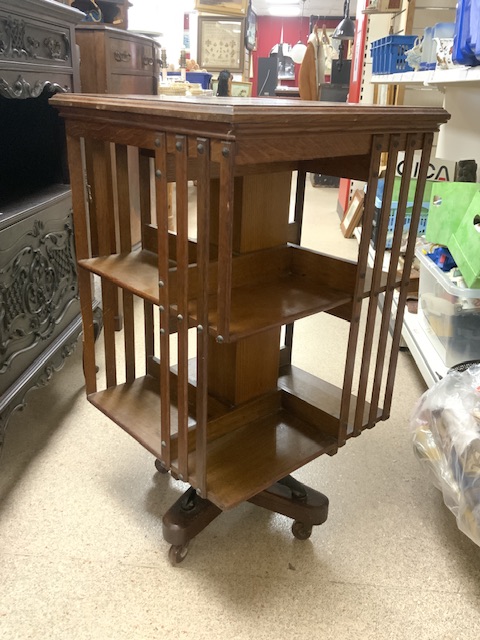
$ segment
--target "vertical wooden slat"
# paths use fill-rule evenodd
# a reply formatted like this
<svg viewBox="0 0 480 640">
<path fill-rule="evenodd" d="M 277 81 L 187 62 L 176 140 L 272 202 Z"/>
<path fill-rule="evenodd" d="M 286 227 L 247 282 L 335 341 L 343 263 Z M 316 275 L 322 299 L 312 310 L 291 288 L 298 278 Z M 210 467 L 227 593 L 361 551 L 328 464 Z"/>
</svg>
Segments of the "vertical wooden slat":
<svg viewBox="0 0 480 640">
<path fill-rule="evenodd" d="M 70 182 L 72 194 L 73 216 L 75 231 L 75 243 L 77 260 L 89 257 L 89 247 L 85 188 L 84 183 L 84 166 L 82 156 L 81 140 L 68 134 L 69 125 L 67 122 L 66 131 L 67 148 L 70 171 Z M 95 339 L 92 304 L 91 273 L 79 267 L 78 272 L 78 279 L 83 331 L 83 364 L 87 395 L 96 391 Z"/>
<path fill-rule="evenodd" d="M 131 215 L 128 162 L 127 149 L 127 145 L 115 145 L 115 153 L 117 177 L 118 212 L 119 224 L 120 252 L 125 253 L 130 252 L 132 248 Z M 126 382 L 131 384 L 135 378 L 135 340 L 133 294 L 127 290 L 123 290 L 123 299 L 124 333 L 125 364 Z"/>
<path fill-rule="evenodd" d="M 197 298 L 197 314 L 198 320 L 197 343 L 197 387 L 196 410 L 196 473 L 197 487 L 202 497 L 207 497 L 206 464 L 207 420 L 208 398 L 208 274 L 209 252 L 210 222 L 210 148 L 208 140 L 199 138 L 197 142 L 198 162 L 197 195 L 197 258 L 199 283 L 202 283 Z"/>
<path fill-rule="evenodd" d="M 154 307 L 149 301 L 144 301 L 144 332 L 145 354 L 145 369 L 148 373 L 150 369 L 150 364 L 151 360 L 154 355 L 155 345 L 154 318 Z"/>
<path fill-rule="evenodd" d="M 115 224 L 110 189 L 105 189 L 105 184 L 111 184 L 111 166 L 109 148 L 105 143 L 96 140 L 91 142 L 93 175 L 89 181 L 94 184 L 95 203 L 97 219 L 99 255 L 107 255 L 116 251 L 112 244 L 115 233 Z M 103 314 L 106 378 L 107 387 L 116 386 L 115 321 L 117 313 L 117 305 L 116 286 L 102 278 L 102 310 Z"/>
<path fill-rule="evenodd" d="M 235 152 L 233 143 L 227 142 L 222 142 L 222 156 L 220 164 L 219 224 L 218 265 L 218 337 L 220 341 L 229 337 L 229 331 L 231 300 L 232 262 L 233 228 L 234 161 Z"/>
<path fill-rule="evenodd" d="M 170 357 L 169 334 L 169 280 L 168 276 L 169 266 L 168 233 L 167 163 L 167 156 L 166 135 L 158 132 L 155 136 L 155 184 L 158 251 L 159 293 L 160 323 L 160 424 L 161 446 L 162 455 L 160 459 L 166 468 L 170 468 L 170 431 L 171 427 L 170 406 Z"/>
<path fill-rule="evenodd" d="M 145 229 L 152 221 L 152 203 L 150 187 L 151 187 L 151 157 L 144 152 L 140 152 L 139 159 L 140 210 L 141 228 L 141 241 L 142 249 L 145 245 Z M 144 331 L 145 353 L 145 370 L 149 372 L 149 363 L 154 354 L 155 343 L 153 305 L 147 301 L 144 301 Z"/>
<path fill-rule="evenodd" d="M 188 204 L 187 155 L 188 149 L 186 136 L 176 136 L 175 141 L 176 206 L 177 226 L 177 289 L 178 365 L 177 396 L 178 400 L 178 465 L 179 477 L 186 479 L 188 475 Z"/>
<path fill-rule="evenodd" d="M 377 135 L 372 137 L 372 147 L 367 192 L 365 197 L 362 224 L 362 234 L 358 252 L 357 273 L 353 302 L 352 314 L 347 349 L 343 386 L 339 422 L 338 443 L 341 447 L 346 441 L 356 355 L 359 333 L 361 309 L 366 277 L 370 239 L 372 237 L 375 200 L 379 174 L 379 168 L 383 144 L 383 136 Z"/>
<path fill-rule="evenodd" d="M 131 237 L 130 204 L 129 177 L 128 166 L 127 145 L 115 145 L 117 177 L 118 206 L 119 222 L 120 252 L 125 253 L 131 251 L 132 243 Z"/>
<path fill-rule="evenodd" d="M 383 270 L 385 250 L 396 166 L 396 162 L 399 146 L 399 136 L 391 136 L 389 143 L 387 168 L 385 174 L 382 204 L 379 218 L 377 222 L 377 239 L 370 294 L 369 298 L 362 357 L 354 424 L 354 435 L 358 435 L 362 431 L 367 389 L 375 330 L 375 326 L 378 310 L 380 288 Z"/>
<path fill-rule="evenodd" d="M 390 261 L 387 278 L 387 285 L 383 300 L 382 316 L 378 342 L 378 346 L 369 418 L 369 424 L 373 426 L 377 420 L 378 412 L 378 406 L 385 362 L 387 358 L 386 353 L 387 342 L 390 328 L 390 324 L 397 272 L 403 235 L 403 229 L 405 221 L 409 187 L 416 143 L 416 136 L 408 135 L 406 145 L 401 183 L 392 244 L 390 252 Z M 410 232 L 416 234 L 416 228 L 414 231 L 410 226 Z M 388 162 L 396 163 L 396 157 Z"/>
<path fill-rule="evenodd" d="M 139 161 L 139 185 L 140 191 L 139 196 L 141 227 L 141 244 L 143 248 L 145 245 L 145 227 L 151 223 L 151 218 L 152 206 L 150 188 L 151 183 L 150 178 L 150 166 L 151 158 L 146 153 L 140 152 Z"/>
<path fill-rule="evenodd" d="M 410 275 L 414 254 L 416 242 L 416 233 L 410 233 L 408 238 L 407 245 L 404 256 L 404 265 L 403 272 L 397 305 L 397 309 L 396 322 L 392 338 L 392 352 L 385 391 L 384 410 L 381 418 L 385 420 L 389 417 L 398 356 L 399 347 L 402 329 L 404 313 Z M 433 133 L 425 133 L 423 139 L 422 152 L 419 170 L 417 180 L 417 185 L 411 219 L 411 229 L 417 229 L 420 217 L 424 192 L 424 188 L 427 177 L 433 140 Z"/>
<path fill-rule="evenodd" d="M 294 223 L 296 224 L 297 236 L 295 240 L 296 244 L 300 245 L 301 239 L 301 233 L 303 221 L 304 204 L 305 196 L 306 175 L 306 171 L 302 169 L 299 169 L 297 175 L 297 179 L 294 214 Z"/>
<path fill-rule="evenodd" d="M 89 205 L 87 214 L 88 216 L 91 252 L 92 256 L 99 256 L 98 237 L 98 230 L 96 216 L 96 209 L 92 183 L 89 177 L 93 175 L 92 155 L 91 148 L 91 142 L 88 138 L 84 140 L 85 160 L 85 165 L 87 180 L 86 186 L 88 191 Z"/>
<path fill-rule="evenodd" d="M 106 386 L 111 387 L 117 385 L 116 366 L 115 328 L 115 318 L 117 314 L 117 310 L 116 289 L 114 285 L 108 281 L 102 278 L 101 284 L 102 298 L 103 329 L 104 335 L 105 362 L 106 378 Z"/>
<path fill-rule="evenodd" d="M 306 175 L 306 171 L 302 169 L 299 169 L 297 175 L 294 215 L 294 221 L 296 236 L 293 241 L 300 246 L 301 240 L 301 235 L 303 220 L 305 193 Z M 291 363 L 291 359 L 293 343 L 294 324 L 292 323 L 285 326 L 285 334 L 284 347 L 281 359 L 281 363 L 282 365 Z"/>
</svg>

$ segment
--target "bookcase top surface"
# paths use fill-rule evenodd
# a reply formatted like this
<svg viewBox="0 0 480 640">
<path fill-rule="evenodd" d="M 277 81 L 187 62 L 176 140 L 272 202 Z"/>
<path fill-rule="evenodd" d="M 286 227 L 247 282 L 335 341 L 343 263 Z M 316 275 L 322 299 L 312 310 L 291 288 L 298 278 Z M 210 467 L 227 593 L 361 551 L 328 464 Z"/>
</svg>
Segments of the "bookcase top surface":
<svg viewBox="0 0 480 640">
<path fill-rule="evenodd" d="M 52 104 L 60 109 L 62 115 L 81 117 L 82 112 L 90 118 L 100 117 L 107 112 L 129 114 L 136 119 L 146 116 L 153 122 L 157 117 L 194 122 L 208 126 L 215 124 L 242 128 L 246 126 L 267 130 L 287 128 L 300 134 L 310 131 L 316 132 L 337 130 L 343 132 L 399 133 L 419 131 L 435 131 L 451 117 L 443 108 L 372 105 L 304 101 L 281 98 L 227 98 L 194 96 L 190 97 L 86 94 L 58 94 L 51 99 Z"/>
</svg>

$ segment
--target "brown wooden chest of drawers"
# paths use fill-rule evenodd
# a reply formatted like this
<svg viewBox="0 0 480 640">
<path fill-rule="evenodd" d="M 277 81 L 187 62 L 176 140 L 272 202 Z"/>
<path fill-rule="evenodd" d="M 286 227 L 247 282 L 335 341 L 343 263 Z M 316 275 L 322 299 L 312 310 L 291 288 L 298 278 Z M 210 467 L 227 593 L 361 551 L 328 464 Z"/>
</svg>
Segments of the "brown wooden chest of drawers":
<svg viewBox="0 0 480 640">
<path fill-rule="evenodd" d="M 160 63 L 159 44 L 151 38 L 105 25 L 82 24 L 76 28 L 76 40 L 80 48 L 80 65 L 81 87 L 83 93 L 111 93 L 152 95 L 157 93 Z"/>
<path fill-rule="evenodd" d="M 160 45 L 151 38 L 104 24 L 83 23 L 76 26 L 76 41 L 80 49 L 80 80 L 82 93 L 152 95 L 157 94 L 160 69 Z M 128 148 L 128 162 L 132 169 L 129 187 L 132 235 L 133 244 L 140 243 L 140 199 L 138 177 L 133 169 L 136 159 L 137 149 Z M 93 250 L 95 254 L 98 248 L 97 215 L 97 195 L 92 184 L 89 210 L 92 232 Z M 87 143 L 87 164 L 92 162 L 92 151 Z M 120 314 L 117 318 L 117 328 L 121 326 Z M 116 185 L 112 184 L 108 187 L 116 191 Z M 114 215 L 118 220 L 118 210 Z M 112 157 L 113 164 L 116 158 Z"/>
</svg>

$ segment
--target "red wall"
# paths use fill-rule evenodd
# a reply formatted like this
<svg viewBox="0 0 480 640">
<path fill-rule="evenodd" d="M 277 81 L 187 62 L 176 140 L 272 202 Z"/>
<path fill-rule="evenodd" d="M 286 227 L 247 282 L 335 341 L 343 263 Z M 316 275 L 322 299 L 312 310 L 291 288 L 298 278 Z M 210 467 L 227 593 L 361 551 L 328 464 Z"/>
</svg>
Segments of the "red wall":
<svg viewBox="0 0 480 640">
<path fill-rule="evenodd" d="M 369 5 L 369 0 L 358 0 L 357 5 L 355 39 L 353 45 L 353 55 L 349 94 L 348 98 L 349 102 L 360 103 L 360 97 L 363 69 L 363 52 L 365 47 L 366 35 L 368 24 L 368 19 L 367 15 L 363 14 L 363 10 Z M 350 198 L 351 184 L 350 179 L 343 178 L 340 180 L 337 209 L 344 213 L 347 209 Z"/>
<path fill-rule="evenodd" d="M 309 17 L 300 18 L 300 17 L 287 18 L 268 16 L 258 16 L 257 21 L 257 49 L 253 52 L 253 80 L 252 95 L 257 96 L 257 73 L 258 65 L 257 61 L 259 57 L 269 57 L 271 49 L 280 42 L 282 27 L 283 25 L 283 42 L 294 46 L 299 40 L 306 45 L 309 32 Z M 298 76 L 301 65 L 295 64 L 295 80 L 283 80 L 279 82 L 286 86 L 298 86 Z M 336 27 L 339 21 L 339 19 L 321 21 L 320 28 L 324 23 L 328 29 L 332 29 Z"/>
</svg>

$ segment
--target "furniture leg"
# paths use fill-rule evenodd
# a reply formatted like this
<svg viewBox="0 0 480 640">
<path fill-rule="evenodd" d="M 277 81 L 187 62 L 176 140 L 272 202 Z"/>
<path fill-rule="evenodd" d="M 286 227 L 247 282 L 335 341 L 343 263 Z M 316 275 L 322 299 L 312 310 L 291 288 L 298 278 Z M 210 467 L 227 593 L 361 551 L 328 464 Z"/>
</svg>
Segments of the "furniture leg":
<svg viewBox="0 0 480 640">
<path fill-rule="evenodd" d="M 190 487 L 172 506 L 163 516 L 163 538 L 172 545 L 169 551 L 169 559 L 172 565 L 176 565 L 187 556 L 189 541 L 209 525 L 223 511 L 211 502 L 198 496 L 195 489 Z"/>
<path fill-rule="evenodd" d="M 327 520 L 329 499 L 323 494 L 299 482 L 291 476 L 287 476 L 248 500 L 253 504 L 281 514 L 293 519 L 292 532 L 295 537 L 302 540 L 309 538 L 311 534 L 313 526 L 322 524 Z"/>
<path fill-rule="evenodd" d="M 281 514 L 293 519 L 292 532 L 297 539 L 304 540 L 310 537 L 313 526 L 322 524 L 327 520 L 329 499 L 324 495 L 299 482 L 291 476 L 287 476 L 253 497 L 248 501 L 256 505 Z M 222 511 L 210 501 L 199 497 L 194 488 L 190 487 L 172 506 L 163 516 L 163 538 L 172 545 L 169 551 L 169 560 L 174 566 L 182 561 L 187 555 L 189 542 L 212 522 Z"/>
</svg>

